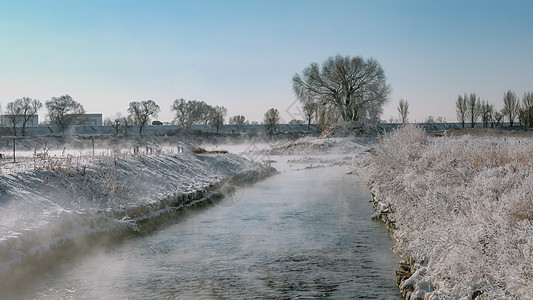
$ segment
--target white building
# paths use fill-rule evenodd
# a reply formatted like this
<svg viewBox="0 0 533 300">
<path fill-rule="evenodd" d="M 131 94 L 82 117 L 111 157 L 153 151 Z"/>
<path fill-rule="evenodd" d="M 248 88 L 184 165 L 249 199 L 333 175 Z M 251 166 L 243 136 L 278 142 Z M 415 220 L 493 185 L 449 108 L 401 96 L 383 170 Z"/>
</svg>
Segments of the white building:
<svg viewBox="0 0 533 300">
<path fill-rule="evenodd" d="M 15 126 L 18 127 L 23 127 L 24 115 L 1 115 L 0 118 L 0 123 L 2 127 L 13 127 L 13 121 L 15 121 Z M 33 116 L 29 118 L 26 124 L 26 127 L 34 127 L 38 126 L 38 115 L 33 115 Z"/>
</svg>

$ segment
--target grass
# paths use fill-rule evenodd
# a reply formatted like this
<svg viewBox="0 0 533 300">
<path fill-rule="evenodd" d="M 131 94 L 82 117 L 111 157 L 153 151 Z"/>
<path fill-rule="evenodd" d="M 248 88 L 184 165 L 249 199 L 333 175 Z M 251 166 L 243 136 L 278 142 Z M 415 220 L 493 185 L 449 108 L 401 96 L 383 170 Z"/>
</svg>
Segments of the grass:
<svg viewBox="0 0 533 300">
<path fill-rule="evenodd" d="M 370 153 L 359 163 L 357 171 L 369 185 L 375 201 L 391 207 L 392 212 L 388 216 L 394 224 L 393 236 L 396 241 L 396 251 L 406 258 L 410 258 L 428 270 L 419 280 L 440 286 L 438 291 L 426 291 L 445 299 L 483 295 L 483 299 L 527 299 L 533 282 L 533 178 L 533 136 L 529 132 L 517 134 L 483 129 L 461 130 L 456 132 L 474 134 L 457 134 L 453 130 L 439 138 L 428 135 L 420 128 L 413 126 L 406 126 L 384 135 Z"/>
</svg>

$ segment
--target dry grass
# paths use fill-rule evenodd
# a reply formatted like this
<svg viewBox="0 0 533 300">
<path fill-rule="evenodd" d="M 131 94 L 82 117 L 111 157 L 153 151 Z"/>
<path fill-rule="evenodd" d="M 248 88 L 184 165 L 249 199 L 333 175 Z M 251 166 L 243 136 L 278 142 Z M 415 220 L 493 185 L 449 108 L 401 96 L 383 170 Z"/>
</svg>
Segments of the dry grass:
<svg viewBox="0 0 533 300">
<path fill-rule="evenodd" d="M 462 136 L 469 135 L 475 137 L 508 137 L 529 138 L 533 138 L 533 130 L 515 129 L 487 128 L 466 128 L 462 129 L 456 129 L 444 131 L 434 132 L 427 133 L 431 136 Z"/>
<path fill-rule="evenodd" d="M 207 150 L 204 148 L 200 147 L 196 147 L 193 151 L 194 153 L 199 154 L 227 154 L 228 152 L 229 151 L 223 150 Z"/>
<path fill-rule="evenodd" d="M 478 129 L 470 129 L 447 131 L 446 137 L 430 138 L 426 140 L 413 138 L 426 133 L 421 128 L 405 127 L 383 137 L 375 147 L 373 153 L 360 162 L 358 172 L 370 186 L 374 199 L 394 208 L 388 216 L 396 223 L 393 236 L 396 240 L 396 250 L 411 257 L 422 265 L 427 266 L 427 271 L 421 280 L 440 285 L 438 291 L 428 291 L 441 299 L 470 298 L 482 289 L 485 299 L 530 299 L 533 282 L 533 207 L 533 132 Z M 442 278 L 452 278 L 451 282 Z"/>
<path fill-rule="evenodd" d="M 526 201 L 518 204 L 517 206 L 513 207 L 512 220 L 513 224 L 517 224 L 518 222 L 526 220 L 533 221 L 533 202 L 531 201 Z"/>
<path fill-rule="evenodd" d="M 474 167 L 479 170 L 485 168 L 489 167 L 491 168 L 504 166 L 510 164 L 515 163 L 523 165 L 532 165 L 533 155 L 533 148 L 530 147 L 526 148 L 521 148 L 525 151 L 518 151 L 512 152 L 506 151 L 500 147 L 491 147 L 486 149 L 482 149 L 472 154 Z"/>
</svg>

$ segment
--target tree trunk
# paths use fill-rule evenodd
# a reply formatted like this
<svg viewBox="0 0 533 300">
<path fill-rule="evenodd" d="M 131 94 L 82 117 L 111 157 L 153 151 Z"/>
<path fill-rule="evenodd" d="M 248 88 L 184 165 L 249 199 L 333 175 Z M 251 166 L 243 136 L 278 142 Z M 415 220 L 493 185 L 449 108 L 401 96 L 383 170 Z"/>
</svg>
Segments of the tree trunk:
<svg viewBox="0 0 533 300">
<path fill-rule="evenodd" d="M 22 136 L 25 136 L 26 134 L 26 129 L 27 119 L 24 119 L 22 126 L 21 133 Z"/>
</svg>

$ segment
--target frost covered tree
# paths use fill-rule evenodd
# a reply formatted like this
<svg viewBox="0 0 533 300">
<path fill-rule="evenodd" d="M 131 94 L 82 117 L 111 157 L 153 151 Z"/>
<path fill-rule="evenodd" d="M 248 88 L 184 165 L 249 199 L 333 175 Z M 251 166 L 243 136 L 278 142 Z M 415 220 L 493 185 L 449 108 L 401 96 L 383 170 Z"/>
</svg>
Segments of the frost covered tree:
<svg viewBox="0 0 533 300">
<path fill-rule="evenodd" d="M 23 97 L 7 104 L 7 112 L 9 117 L 13 124 L 14 135 L 16 135 L 16 125 L 21 122 L 21 132 L 22 136 L 25 136 L 28 122 L 33 116 L 37 115 L 38 110 L 43 106 L 41 102 L 37 99 L 33 99 L 28 97 Z"/>
<path fill-rule="evenodd" d="M 359 56 L 355 57 L 337 55 L 329 58 L 320 66 L 315 62 L 303 70 L 302 75 L 295 74 L 293 78 L 293 90 L 300 101 L 304 104 L 311 98 L 324 108 L 329 107 L 334 107 L 337 113 L 335 118 L 330 118 L 333 122 L 338 120 L 356 122 L 368 121 L 375 122 L 379 121 L 382 113 L 382 107 L 389 99 L 391 88 L 387 83 L 384 71 L 380 64 L 373 58 L 365 59 Z M 321 111 L 327 113 L 329 108 Z"/>
<path fill-rule="evenodd" d="M 502 114 L 508 118 L 510 127 L 513 127 L 514 121 L 517 117 L 519 113 L 520 107 L 520 103 L 517 96 L 516 95 L 513 91 L 509 90 L 504 94 L 504 106 L 502 110 Z"/>
<path fill-rule="evenodd" d="M 112 127 L 115 131 L 115 135 L 116 133 L 118 136 L 120 125 L 119 120 L 115 118 L 107 117 L 106 117 L 103 122 L 103 125 L 106 126 Z"/>
<path fill-rule="evenodd" d="M 304 124 L 304 121 L 300 119 L 292 119 L 287 123 L 293 125 L 299 124 L 298 125 Z"/>
<path fill-rule="evenodd" d="M 236 115 L 229 118 L 228 123 L 232 125 L 242 125 L 246 124 L 246 120 L 244 116 L 242 115 Z"/>
<path fill-rule="evenodd" d="M 280 119 L 278 110 L 274 108 L 271 108 L 265 113 L 264 118 L 264 123 L 266 127 L 266 130 L 270 135 L 271 138 L 273 134 L 278 128 Z"/>
<path fill-rule="evenodd" d="M 193 113 L 193 123 L 196 124 L 201 124 L 206 125 L 210 123 L 212 111 L 213 111 L 213 107 L 203 101 L 191 101 L 190 104 L 191 110 Z"/>
<path fill-rule="evenodd" d="M 119 127 L 123 129 L 125 135 L 128 135 L 128 131 L 130 127 L 131 127 L 133 123 L 130 117 L 131 116 L 123 116 L 125 117 L 121 117 L 118 119 L 119 125 Z"/>
<path fill-rule="evenodd" d="M 407 101 L 403 99 L 400 99 L 398 107 L 398 111 L 401 123 L 405 125 L 408 121 L 408 116 L 409 112 L 408 109 L 409 105 Z"/>
<path fill-rule="evenodd" d="M 326 129 L 329 124 L 337 123 L 340 118 L 338 111 L 335 106 L 330 103 L 326 101 L 317 101 L 315 98 L 314 102 L 316 103 L 315 111 L 315 115 L 314 117 L 315 121 L 321 129 Z"/>
<path fill-rule="evenodd" d="M 481 115 L 481 105 L 479 97 L 477 97 L 475 93 L 472 93 L 467 97 L 466 93 L 465 96 L 467 107 L 467 114 L 466 114 L 471 124 L 471 128 L 474 128 Z"/>
<path fill-rule="evenodd" d="M 463 95 L 465 96 L 459 95 L 456 101 L 456 111 L 457 121 L 461 123 L 462 124 L 462 128 L 465 128 L 465 123 L 467 119 L 467 112 L 468 108 L 467 103 L 467 94 Z"/>
<path fill-rule="evenodd" d="M 219 128 L 223 125 L 225 116 L 227 115 L 227 110 L 225 107 L 221 106 L 213 106 L 210 112 L 209 119 L 209 123 L 212 127 L 216 128 L 216 132 L 218 135 L 219 131 Z"/>
<path fill-rule="evenodd" d="M 125 121 L 123 116 L 122 116 L 120 112 L 117 112 L 113 117 L 109 117 L 105 119 L 104 124 L 105 126 L 109 126 L 113 128 L 115 130 L 115 134 L 119 135 L 120 129 L 120 128 L 128 124 L 127 120 Z M 127 127 L 125 131 L 127 135 Z"/>
<path fill-rule="evenodd" d="M 178 124 L 179 125 L 183 127 L 181 128 L 188 128 L 188 125 L 192 125 L 191 119 L 189 114 L 189 102 L 185 100 L 182 98 L 175 100 L 171 107 L 171 110 L 174 111 L 175 116 L 174 119 L 174 123 Z"/>
<path fill-rule="evenodd" d="M 211 112 L 213 108 L 209 105 L 202 101 L 192 100 L 188 101 L 182 98 L 174 101 L 173 105 L 171 106 L 171 110 L 174 111 L 174 123 L 180 125 L 187 133 L 193 124 L 200 124 L 207 125 L 209 122 L 209 117 Z"/>
<path fill-rule="evenodd" d="M 50 122 L 59 128 L 62 134 L 64 133 L 67 128 L 74 124 L 77 119 L 86 112 L 82 105 L 74 100 L 69 94 L 58 97 L 54 97 L 50 100 L 45 102 L 45 105 L 48 111 L 48 117 Z"/>
<path fill-rule="evenodd" d="M 128 110 L 128 114 L 132 121 L 135 125 L 139 126 L 139 134 L 142 134 L 142 129 L 149 123 L 151 115 L 152 116 L 156 117 L 160 110 L 160 107 L 152 100 L 147 100 L 143 101 L 136 101 L 130 102 Z"/>
</svg>

